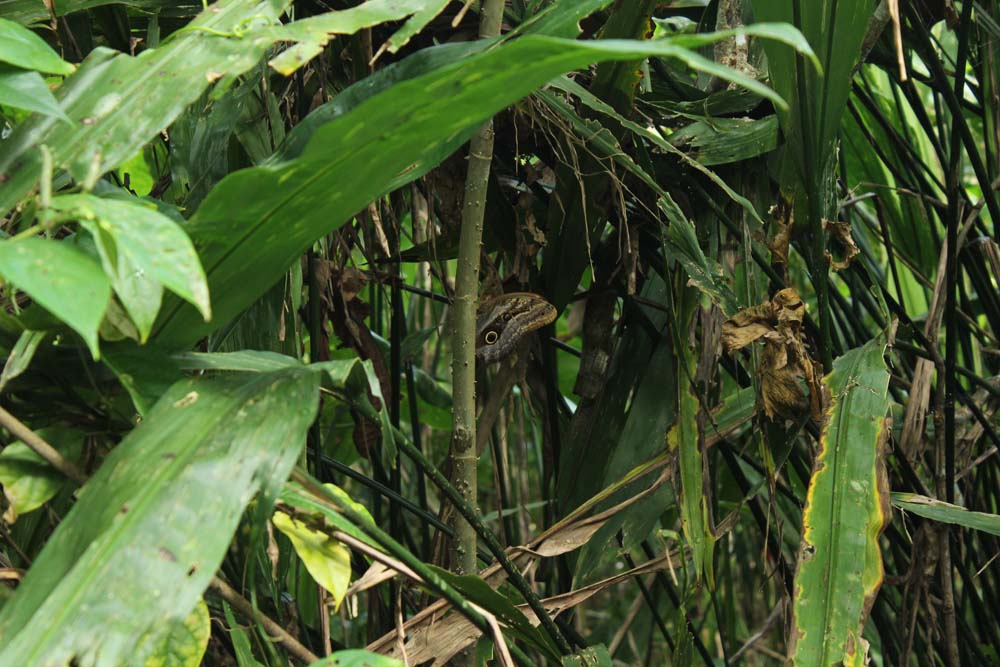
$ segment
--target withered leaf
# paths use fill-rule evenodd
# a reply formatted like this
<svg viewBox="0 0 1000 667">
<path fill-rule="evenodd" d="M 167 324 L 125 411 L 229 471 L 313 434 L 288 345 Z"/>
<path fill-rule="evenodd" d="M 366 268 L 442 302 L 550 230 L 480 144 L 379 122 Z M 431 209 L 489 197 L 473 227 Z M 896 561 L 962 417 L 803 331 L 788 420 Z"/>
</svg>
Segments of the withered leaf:
<svg viewBox="0 0 1000 667">
<path fill-rule="evenodd" d="M 728 351 L 733 352 L 761 339 L 765 343 L 759 370 L 761 378 L 760 401 L 768 418 L 797 418 L 809 410 L 813 419 L 820 420 L 822 413 L 822 395 L 814 365 L 804 342 L 801 330 L 806 308 L 795 288 L 786 288 L 776 293 L 772 299 L 740 311 L 723 324 L 722 341 Z"/>
<path fill-rule="evenodd" d="M 842 248 L 843 253 L 839 260 L 828 250 L 824 251 L 832 270 L 839 271 L 848 268 L 852 260 L 860 251 L 853 239 L 850 223 L 828 220 L 824 220 L 823 225 L 832 240 Z"/>
</svg>

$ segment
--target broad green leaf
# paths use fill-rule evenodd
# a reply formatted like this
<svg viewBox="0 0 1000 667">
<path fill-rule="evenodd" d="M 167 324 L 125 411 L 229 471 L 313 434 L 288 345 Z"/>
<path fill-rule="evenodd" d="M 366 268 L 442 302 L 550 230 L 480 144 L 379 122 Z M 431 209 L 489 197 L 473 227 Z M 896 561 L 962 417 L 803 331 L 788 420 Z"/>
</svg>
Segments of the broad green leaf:
<svg viewBox="0 0 1000 667">
<path fill-rule="evenodd" d="M 224 353 L 201 353 L 195 352 L 176 354 L 174 358 L 183 370 L 204 370 L 258 372 L 263 372 L 279 370 L 290 367 L 303 366 L 301 361 L 288 356 L 273 352 L 248 350 L 238 352 Z M 352 365 L 360 362 L 351 359 L 347 364 Z"/>
<path fill-rule="evenodd" d="M 813 285 L 821 299 L 827 290 L 827 273 L 823 219 L 836 220 L 839 214 L 834 176 L 837 166 L 836 144 L 866 29 L 873 18 L 876 0 L 754 0 L 752 4 L 757 20 L 791 23 L 800 30 L 816 52 L 821 68 L 814 67 L 785 44 L 772 40 L 764 43 L 771 83 L 789 104 L 776 110 L 786 145 L 779 168 L 783 195 L 793 202 L 796 225 L 815 240 L 800 247 L 810 268 Z M 825 340 L 833 337 L 828 325 L 821 322 L 821 337 Z M 824 321 L 830 316 L 825 303 L 819 317 Z M 825 357 L 830 350 L 822 350 Z"/>
<path fill-rule="evenodd" d="M 19 69 L 0 64 L 0 104 L 16 108 L 35 112 L 63 120 L 69 120 L 51 91 L 40 74 L 34 71 Z"/>
<path fill-rule="evenodd" d="M 38 347 L 48 334 L 49 332 L 25 330 L 21 334 L 8 356 L 0 376 L 0 392 L 6 384 L 26 371 Z"/>
<path fill-rule="evenodd" d="M 170 621 L 186 619 L 220 565 L 247 504 L 259 493 L 257 512 L 270 515 L 271 502 L 299 456 L 317 409 L 320 373 L 298 367 L 270 373 L 191 378 L 175 384 L 131 433 L 114 449 L 81 492 L 77 502 L 52 535 L 13 597 L 0 611 L 0 665 L 64 665 L 74 658 L 81 667 L 122 664 L 146 659 L 135 650 L 141 638 L 149 642 L 171 630 Z"/>
<path fill-rule="evenodd" d="M 40 238 L 29 238 L 21 240 L 0 242 L 0 278 L 12 283 L 82 336 L 95 359 L 99 356 L 97 333 L 111 294 L 111 286 L 98 264 L 84 253 L 66 243 Z"/>
<path fill-rule="evenodd" d="M 247 169 L 230 175 L 213 190 L 190 221 L 189 231 L 206 268 L 216 321 L 207 326 L 178 304 L 165 306 L 154 335 L 169 347 L 182 348 L 236 316 L 269 288 L 316 239 L 339 227 L 374 198 L 427 172 L 440 159 L 439 148 L 563 72 L 604 60 L 633 60 L 651 55 L 681 59 L 696 70 L 709 71 L 780 103 L 774 93 L 757 82 L 731 70 L 716 71 L 718 67 L 692 51 L 676 47 L 667 40 L 654 41 L 606 40 L 589 42 L 527 36 L 399 83 L 317 130 L 301 156 L 288 162 Z"/>
<path fill-rule="evenodd" d="M 390 657 L 362 650 L 346 650 L 338 651 L 319 661 L 311 663 L 310 667 L 404 667 L 402 662 Z"/>
<path fill-rule="evenodd" d="M 350 584 L 351 573 L 350 551 L 339 542 L 323 532 L 311 529 L 303 522 L 295 519 L 284 512 L 278 511 L 272 517 L 273 524 L 289 538 L 297 554 L 314 580 L 331 594 L 335 609 L 339 607 Z"/>
<path fill-rule="evenodd" d="M 814 71 L 822 71 L 821 60 L 814 51 L 812 43 L 798 28 L 779 18 L 770 23 L 762 22 L 731 29 L 713 32 L 683 33 L 673 35 L 669 38 L 676 44 L 685 48 L 696 49 L 733 37 L 750 36 L 763 39 L 765 44 L 779 44 L 808 60 Z"/>
<path fill-rule="evenodd" d="M 288 3 L 284 0 L 226 0 L 215 4 L 159 48 L 147 50 L 135 57 L 101 48 L 92 51 L 74 74 L 65 80 L 57 92 L 61 107 L 75 123 L 61 123 L 50 117 L 34 117 L 16 128 L 0 154 L 0 172 L 5 178 L 4 188 L 0 188 L 0 213 L 9 210 L 38 182 L 41 160 L 37 145 L 44 144 L 50 148 L 55 168 L 66 169 L 77 182 L 93 172 L 104 173 L 136 154 L 148 140 L 162 130 L 213 83 L 224 77 L 235 77 L 255 65 L 273 41 L 258 32 L 278 18 Z M 255 27 L 237 37 L 235 31 L 252 21 Z"/>
<path fill-rule="evenodd" d="M 328 39 L 326 28 L 344 34 L 397 17 L 411 17 L 390 41 L 391 48 L 398 48 L 447 4 L 441 0 L 412 0 L 400 13 L 395 12 L 396 2 L 374 0 L 346 12 L 331 12 L 287 25 L 276 25 L 289 0 L 228 0 L 216 3 L 160 46 L 134 57 L 99 48 L 91 52 L 78 71 L 59 90 L 63 110 L 80 125 L 70 129 L 55 127 L 51 122 L 33 121 L 18 127 L 0 158 L 0 172 L 10 179 L 0 194 L 0 212 L 8 210 L 36 183 L 40 161 L 36 145 L 44 143 L 52 148 L 55 167 L 67 169 L 78 181 L 94 170 L 102 174 L 132 157 L 154 135 L 169 125 L 187 106 L 196 101 L 209 86 L 221 78 L 223 90 L 235 78 L 253 66 L 275 41 L 303 39 L 302 49 L 313 57 L 318 38 Z M 299 65 L 300 54 L 293 45 L 283 57 Z"/>
<path fill-rule="evenodd" d="M 812 63 L 804 63 L 788 41 L 771 39 L 764 42 L 772 84 L 778 92 L 788 103 L 787 107 L 779 108 L 779 120 L 797 158 L 804 160 L 802 140 L 808 137 L 814 150 L 822 151 L 813 155 L 816 160 L 825 160 L 823 153 L 835 138 L 846 103 L 863 39 L 875 5 L 874 0 L 818 0 L 800 3 L 795 0 L 753 0 L 755 15 L 760 20 L 794 25 L 815 53 Z M 797 53 L 805 53 L 800 47 Z"/>
<path fill-rule="evenodd" d="M 546 35 L 571 39 L 576 38 L 580 32 L 580 21 L 603 8 L 611 4 L 614 0 L 558 0 L 547 6 L 515 29 L 515 33 Z"/>
<path fill-rule="evenodd" d="M 72 73 L 75 69 L 73 65 L 64 61 L 47 45 L 43 39 L 27 28 L 5 18 L 0 18 L 0 61 L 23 69 L 65 75 Z"/>
<path fill-rule="evenodd" d="M 206 651 L 211 629 L 211 621 L 208 607 L 201 599 L 187 618 L 181 621 L 171 621 L 172 626 L 167 635 L 161 638 L 144 663 L 144 667 L 199 667 Z"/>
<path fill-rule="evenodd" d="M 670 667 L 692 667 L 694 652 L 693 639 L 686 616 L 687 612 L 682 605 L 676 609 L 674 620 L 674 627 L 678 629 L 678 634 L 670 665 Z"/>
<path fill-rule="evenodd" d="M 133 341 L 124 341 L 119 343 L 105 344 L 102 350 L 102 362 L 112 371 L 131 398 L 138 415 L 145 417 L 162 395 L 176 382 L 184 378 L 180 365 L 168 355 L 150 345 L 140 347 Z"/>
<path fill-rule="evenodd" d="M 971 511 L 963 507 L 914 493 L 892 492 L 891 501 L 894 506 L 900 509 L 934 521 L 960 526 L 1000 536 L 1000 515 L 981 512 Z"/>
<path fill-rule="evenodd" d="M 802 539 L 794 585 L 794 618 L 789 651 L 795 666 L 866 665 L 867 649 L 862 633 L 867 611 L 882 581 L 883 570 L 878 538 L 888 517 L 888 489 L 881 487 L 879 470 L 885 439 L 888 435 L 886 417 L 889 409 L 888 388 L 889 376 L 883 357 L 885 344 L 878 338 L 835 359 L 833 370 L 823 380 L 830 397 L 803 518 Z"/>
<path fill-rule="evenodd" d="M 160 284 L 196 306 L 206 321 L 211 318 L 208 289 L 199 259 L 188 237 L 180 226 L 153 206 L 139 200 L 105 199 L 85 194 L 59 196 L 53 199 L 51 208 L 65 219 L 77 220 L 94 238 L 106 273 L 111 280 L 116 292 L 138 328 L 143 343 L 148 336 L 160 304 Z"/>
<path fill-rule="evenodd" d="M 369 0 L 362 4 L 345 10 L 328 12 L 294 22 L 274 29 L 275 38 L 299 42 L 271 60 L 269 64 L 278 72 L 287 76 L 319 54 L 334 35 L 349 34 L 387 22 L 407 20 L 386 42 L 385 47 L 390 53 L 395 53 L 448 5 L 449 0 Z"/>
<path fill-rule="evenodd" d="M 598 645 L 589 647 L 579 652 L 572 655 L 562 657 L 561 662 L 562 667 L 611 667 L 613 662 L 606 646 L 600 644 Z"/>
<path fill-rule="evenodd" d="M 7 523 L 14 523 L 18 517 L 42 506 L 58 493 L 67 483 L 65 476 L 53 468 L 40 456 L 21 441 L 15 441 L 0 451 L 0 482 L 3 486 L 3 491 L 10 505 L 3 518 Z M 75 430 L 62 427 L 52 427 L 38 430 L 39 435 L 55 447 L 66 459 L 76 462 L 82 453 L 83 434 Z"/>
<path fill-rule="evenodd" d="M 741 118 L 715 118 L 690 124 L 671 134 L 668 139 L 671 144 L 687 151 L 693 159 L 706 166 L 710 166 L 738 162 L 769 153 L 776 148 L 778 141 L 778 124 L 776 116 L 771 115 L 761 119 Z"/>
<path fill-rule="evenodd" d="M 383 92 L 398 82 L 426 74 L 440 67 L 464 58 L 483 49 L 485 45 L 479 40 L 470 42 L 454 42 L 423 49 L 399 62 L 381 68 L 337 94 L 333 99 L 312 111 L 287 134 L 284 142 L 268 161 L 269 164 L 277 164 L 299 157 L 304 151 L 313 134 L 324 125 L 334 119 L 347 113 L 372 96 Z"/>
</svg>

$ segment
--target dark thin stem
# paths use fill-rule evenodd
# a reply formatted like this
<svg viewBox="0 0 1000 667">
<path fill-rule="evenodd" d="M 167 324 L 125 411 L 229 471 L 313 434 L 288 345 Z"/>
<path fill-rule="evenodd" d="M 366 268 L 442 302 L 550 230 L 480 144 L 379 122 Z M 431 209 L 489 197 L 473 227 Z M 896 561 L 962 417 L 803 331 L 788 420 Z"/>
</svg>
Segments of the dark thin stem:
<svg viewBox="0 0 1000 667">
<path fill-rule="evenodd" d="M 475 508 L 468 503 L 424 454 L 418 450 L 403 437 L 399 437 L 396 442 L 401 451 L 417 464 L 454 506 L 456 510 L 472 528 L 509 577 L 512 584 L 524 598 L 547 632 L 563 653 L 567 654 L 572 652 L 570 646 L 548 614 L 537 595 L 515 565 L 510 560 L 494 534 L 483 522 Z"/>
<path fill-rule="evenodd" d="M 672 653 L 676 650 L 674 641 L 658 611 L 656 601 L 640 576 L 636 576 L 635 581 L 655 623 Z M 633 558 L 623 549 L 622 554 L 625 561 L 630 569 L 636 569 L 636 564 Z M 619 531 L 617 538 L 619 546 L 623 546 L 623 541 L 621 533 Z"/>
<path fill-rule="evenodd" d="M 707 667 L 713 667 L 715 663 L 694 627 L 688 612 L 685 608 L 683 612 L 688 632 L 692 637 L 695 648 Z M 681 602 L 670 580 L 663 572 L 655 572 L 654 580 L 667 594 L 675 608 L 681 609 Z M 640 545 L 647 558 L 652 559 L 656 557 L 655 552 L 645 539 Z M 630 557 L 626 552 L 625 557 L 630 561 Z M 630 567 L 635 568 L 634 564 L 630 563 Z"/>
</svg>

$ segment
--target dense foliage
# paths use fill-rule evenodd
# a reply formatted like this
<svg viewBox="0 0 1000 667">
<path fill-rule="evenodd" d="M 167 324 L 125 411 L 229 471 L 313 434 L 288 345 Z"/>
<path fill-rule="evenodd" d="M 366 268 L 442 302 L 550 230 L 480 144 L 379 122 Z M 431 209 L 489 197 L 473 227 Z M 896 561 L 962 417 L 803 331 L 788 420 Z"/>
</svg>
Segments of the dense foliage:
<svg viewBox="0 0 1000 667">
<path fill-rule="evenodd" d="M 1000 537 L 1000 245 L 1000 0 L 509 0 L 223 0 L 214 4 L 157 0 L 0 0 L 0 353 L 7 359 L 0 374 L 0 666 L 515 665 L 983 665 L 999 663 Z M 503 10 L 499 38 L 488 28 L 490 12 Z"/>
</svg>

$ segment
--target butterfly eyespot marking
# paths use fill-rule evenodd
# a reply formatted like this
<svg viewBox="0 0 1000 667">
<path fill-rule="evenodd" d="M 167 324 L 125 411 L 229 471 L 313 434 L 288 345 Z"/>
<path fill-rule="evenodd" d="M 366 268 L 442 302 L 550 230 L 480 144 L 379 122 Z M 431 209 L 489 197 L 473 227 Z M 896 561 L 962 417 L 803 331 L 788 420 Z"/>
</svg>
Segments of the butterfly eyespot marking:
<svg viewBox="0 0 1000 667">
<path fill-rule="evenodd" d="M 491 330 L 486 332 L 484 338 L 485 344 L 492 345 L 496 343 L 499 337 L 498 332 Z"/>
</svg>

